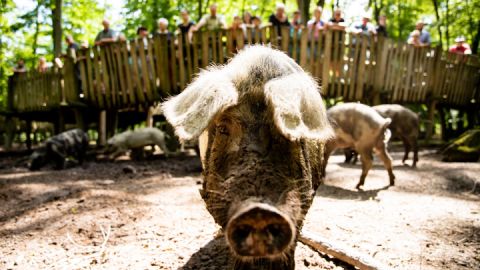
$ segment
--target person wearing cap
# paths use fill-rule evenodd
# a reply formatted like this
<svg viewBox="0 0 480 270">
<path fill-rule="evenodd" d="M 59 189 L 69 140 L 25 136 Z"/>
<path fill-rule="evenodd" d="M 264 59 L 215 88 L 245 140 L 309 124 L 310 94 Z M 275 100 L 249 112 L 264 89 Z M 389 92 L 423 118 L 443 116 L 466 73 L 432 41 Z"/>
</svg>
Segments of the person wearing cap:
<svg viewBox="0 0 480 270">
<path fill-rule="evenodd" d="M 376 31 L 375 27 L 370 23 L 371 17 L 370 13 L 366 12 L 362 15 L 362 20 L 359 22 L 354 23 L 351 28 L 350 31 L 357 34 L 363 34 L 368 36 L 377 34 Z"/>
<path fill-rule="evenodd" d="M 103 45 L 117 41 L 116 40 L 116 35 L 115 31 L 110 28 L 110 24 L 109 20 L 105 19 L 102 21 L 103 29 L 103 30 L 98 33 L 95 39 L 95 45 Z"/>
<path fill-rule="evenodd" d="M 424 29 L 424 25 L 423 21 L 418 21 L 416 24 L 416 30 L 418 30 L 420 34 L 419 39 L 419 40 L 423 47 L 424 46 L 429 46 L 431 45 L 431 41 L 430 34 L 427 30 Z M 414 31 L 410 34 L 409 39 L 410 39 L 412 35 L 415 31 Z"/>
<path fill-rule="evenodd" d="M 286 26 L 289 27 L 291 26 L 285 11 L 285 5 L 282 3 L 277 3 L 276 6 L 276 10 L 275 14 L 271 14 L 269 18 L 269 22 L 273 25 L 272 26 L 276 27 L 278 35 L 281 36 L 281 28 Z"/>
<path fill-rule="evenodd" d="M 456 38 L 455 41 L 456 44 L 452 45 L 449 49 L 449 52 L 453 53 L 460 54 L 468 55 L 472 53 L 470 46 L 465 42 L 465 38 L 464 36 L 460 36 Z"/>
<path fill-rule="evenodd" d="M 194 29 L 195 31 L 200 29 L 205 26 L 207 30 L 211 31 L 226 28 L 226 24 L 225 20 L 223 16 L 217 13 L 217 4 L 213 4 L 209 6 L 210 12 L 210 14 L 208 14 L 204 15 L 195 27 Z"/>
</svg>

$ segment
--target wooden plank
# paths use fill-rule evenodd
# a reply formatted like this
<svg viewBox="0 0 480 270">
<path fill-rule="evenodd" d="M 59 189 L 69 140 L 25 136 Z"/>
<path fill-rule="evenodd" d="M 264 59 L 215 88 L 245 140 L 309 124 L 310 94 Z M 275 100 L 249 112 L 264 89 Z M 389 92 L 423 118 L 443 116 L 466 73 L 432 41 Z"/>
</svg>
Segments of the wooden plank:
<svg viewBox="0 0 480 270">
<path fill-rule="evenodd" d="M 158 89 L 157 81 L 155 75 L 156 75 L 155 64 L 155 56 L 153 52 L 154 40 L 148 37 L 146 56 L 148 72 L 148 82 L 150 86 L 151 103 L 152 102 L 160 99 L 161 96 Z"/>
<path fill-rule="evenodd" d="M 95 79 L 95 95 L 98 102 L 98 107 L 102 109 L 106 107 L 103 93 L 104 91 L 104 87 L 101 74 L 101 62 L 100 58 L 99 47 L 96 45 L 93 49 L 94 56 L 93 60 L 92 65 L 94 69 Z"/>
<path fill-rule="evenodd" d="M 329 30 L 326 32 L 325 39 L 325 43 L 324 58 L 322 70 L 323 70 L 322 79 L 322 89 L 323 95 L 328 96 L 326 97 L 331 97 L 329 94 L 329 80 L 330 64 L 331 56 L 332 36 L 332 32 L 333 31 Z"/>
<path fill-rule="evenodd" d="M 306 31 L 302 31 L 300 39 L 300 66 L 301 66 L 307 70 L 310 71 L 310 69 L 308 65 L 307 64 L 308 43 L 308 32 Z"/>
<path fill-rule="evenodd" d="M 179 79 L 178 78 L 178 74 L 177 61 L 175 53 L 175 40 L 176 39 L 172 38 L 169 41 L 169 54 L 170 66 L 169 70 L 171 71 L 171 77 L 170 75 L 171 80 L 170 89 L 171 93 L 178 93 L 178 83 Z"/>
<path fill-rule="evenodd" d="M 204 68 L 207 67 L 210 61 L 209 56 L 209 33 L 207 32 L 201 32 L 201 36 L 202 48 L 201 47 L 202 55 L 202 66 L 200 67 Z"/>
<path fill-rule="evenodd" d="M 235 52 L 234 45 L 233 47 L 235 37 L 233 31 L 227 31 L 227 40 L 226 44 L 227 48 L 227 57 L 232 58 Z"/>
<path fill-rule="evenodd" d="M 124 64 L 125 76 L 125 86 L 126 88 L 124 89 L 125 93 L 128 98 L 128 103 L 131 107 L 132 106 L 138 103 L 137 102 L 136 96 L 134 92 L 134 84 L 132 76 L 133 72 L 133 63 L 131 63 L 131 58 L 129 58 L 129 51 L 127 45 L 129 44 L 125 41 L 120 48 L 121 57 Z"/>
<path fill-rule="evenodd" d="M 219 30 L 218 36 L 217 43 L 218 41 L 217 47 L 218 45 L 218 52 L 219 62 L 220 64 L 224 64 L 225 62 L 225 57 L 223 41 L 223 37 L 225 34 L 225 30 L 221 30 L 220 32 Z M 242 44 L 243 46 L 243 43 Z"/>
<path fill-rule="evenodd" d="M 195 74 L 199 72 L 199 55 L 198 50 L 200 46 L 199 42 L 200 44 L 201 39 L 198 32 L 195 32 L 193 36 L 192 44 L 193 48 L 193 66 L 192 77 L 193 79 L 193 74 Z"/>
<path fill-rule="evenodd" d="M 365 64 L 366 58 L 366 49 L 368 45 L 368 40 L 367 38 L 364 34 L 361 39 L 361 50 L 358 64 L 359 66 L 357 81 L 357 86 L 355 98 L 357 100 L 362 100 L 363 98 L 363 93 L 365 78 L 365 70 L 366 62 Z"/>
<path fill-rule="evenodd" d="M 237 29 L 235 35 L 237 47 L 237 51 L 242 50 L 244 47 L 244 38 L 243 31 L 241 29 Z"/>
<path fill-rule="evenodd" d="M 289 33 L 290 31 L 290 27 L 281 27 L 281 50 L 285 52 L 287 54 L 289 54 L 289 49 L 288 51 L 290 37 Z"/>
<path fill-rule="evenodd" d="M 144 92 L 141 80 L 139 73 L 139 59 L 137 53 L 138 55 L 138 46 L 135 40 L 131 40 L 130 43 L 130 51 L 132 62 L 132 76 L 133 88 L 136 96 L 137 102 L 136 106 L 137 105 L 141 104 L 145 104 L 146 100 L 145 99 Z"/>
<path fill-rule="evenodd" d="M 184 53 L 184 48 L 187 49 L 186 46 L 186 44 L 184 44 L 183 36 L 181 34 L 178 36 L 177 43 L 178 41 L 178 46 L 177 50 L 179 62 L 178 64 L 179 68 L 179 74 L 180 88 L 183 89 L 185 88 L 186 82 L 186 76 L 185 72 L 186 70 L 185 65 L 185 61 L 183 51 Z"/>
<path fill-rule="evenodd" d="M 102 93 L 105 99 L 105 104 L 107 108 L 112 108 L 110 86 L 109 81 L 108 66 L 105 54 L 106 54 L 105 47 L 101 45 L 100 50 L 100 54 L 99 52 L 100 57 L 102 81 L 103 85 Z M 104 45 L 107 46 L 109 45 Z"/>
<path fill-rule="evenodd" d="M 146 54 L 146 49 L 148 50 L 148 47 L 146 48 L 143 39 L 137 39 L 137 50 L 139 54 L 139 63 L 140 79 L 143 83 L 142 82 L 143 93 L 145 98 L 145 102 L 148 103 L 153 102 L 153 97 L 149 76 L 149 72 Z"/>
<path fill-rule="evenodd" d="M 293 58 L 296 63 L 299 63 L 298 48 L 298 42 L 299 38 L 298 31 L 294 30 L 293 31 L 293 35 L 291 39 L 291 43 L 292 50 L 290 55 L 292 59 Z M 288 48 L 287 48 L 286 52 L 289 53 Z"/>
<path fill-rule="evenodd" d="M 187 77 L 186 79 L 188 84 L 192 79 L 194 67 L 193 69 L 193 61 L 192 57 L 193 47 L 192 42 L 189 40 L 188 35 L 186 35 L 183 37 L 186 42 L 185 44 L 184 42 L 184 46 L 186 46 L 186 52 L 187 70 Z"/>
<path fill-rule="evenodd" d="M 113 43 L 107 46 L 103 47 L 105 48 L 105 55 L 107 63 L 107 72 L 109 75 L 110 94 L 111 94 L 110 100 L 111 100 L 112 107 L 116 107 L 117 105 L 118 93 L 117 84 L 118 80 L 118 76 L 116 68 L 113 57 L 113 47 L 117 44 Z"/>
<path fill-rule="evenodd" d="M 331 83 L 331 87 L 330 91 L 332 96 L 335 97 L 339 97 L 339 93 L 337 85 L 337 76 L 339 68 L 339 65 L 341 61 L 339 57 L 338 50 L 340 41 L 339 38 L 339 32 L 341 31 L 333 30 L 332 33 L 332 38 L 333 36 L 332 43 L 332 50 L 333 48 L 332 54 L 334 65 L 333 70 L 332 68 Z"/>
<path fill-rule="evenodd" d="M 122 107 L 127 107 L 128 105 L 128 92 L 127 94 L 128 89 L 126 79 L 126 68 L 127 70 L 129 64 L 128 61 L 123 61 L 122 52 L 122 47 L 126 45 L 125 42 L 118 42 L 114 47 L 114 58 L 117 65 L 119 80 L 119 94 L 121 94 L 120 98 L 119 96 L 119 101 Z"/>
<path fill-rule="evenodd" d="M 218 63 L 217 52 L 217 47 L 216 36 L 217 36 L 215 31 L 211 31 L 210 33 L 209 31 L 210 36 L 209 41 L 208 41 L 211 47 L 211 51 L 212 59 L 213 63 Z"/>
</svg>

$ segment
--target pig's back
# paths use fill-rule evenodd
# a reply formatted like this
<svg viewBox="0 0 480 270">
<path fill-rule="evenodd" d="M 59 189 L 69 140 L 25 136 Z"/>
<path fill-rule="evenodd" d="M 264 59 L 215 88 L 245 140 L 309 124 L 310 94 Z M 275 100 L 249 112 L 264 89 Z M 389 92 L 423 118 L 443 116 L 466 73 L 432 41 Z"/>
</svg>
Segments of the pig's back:
<svg viewBox="0 0 480 270">
<path fill-rule="evenodd" d="M 391 118 L 392 122 L 389 127 L 395 135 L 410 135 L 415 137 L 418 136 L 419 119 L 417 114 L 409 109 L 398 104 L 385 104 L 379 105 L 373 107 L 380 115 L 386 118 Z"/>
<path fill-rule="evenodd" d="M 384 131 L 384 127 L 390 121 L 384 118 L 371 107 L 357 103 L 343 103 L 335 106 L 328 110 L 328 116 L 334 121 L 333 125 L 335 130 L 336 135 L 340 137 L 343 141 L 347 142 L 351 145 L 357 144 L 360 142 L 369 143 L 373 143 L 380 134 L 380 133 Z"/>
</svg>

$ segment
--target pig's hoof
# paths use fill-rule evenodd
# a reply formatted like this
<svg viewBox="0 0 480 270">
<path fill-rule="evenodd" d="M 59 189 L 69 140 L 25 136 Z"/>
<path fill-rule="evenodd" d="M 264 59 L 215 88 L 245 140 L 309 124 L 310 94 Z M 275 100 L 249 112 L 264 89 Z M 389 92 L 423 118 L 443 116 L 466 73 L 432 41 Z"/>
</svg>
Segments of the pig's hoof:
<svg viewBox="0 0 480 270">
<path fill-rule="evenodd" d="M 356 185 L 356 189 L 360 190 L 363 185 L 364 184 L 360 184 L 360 183 Z"/>
</svg>

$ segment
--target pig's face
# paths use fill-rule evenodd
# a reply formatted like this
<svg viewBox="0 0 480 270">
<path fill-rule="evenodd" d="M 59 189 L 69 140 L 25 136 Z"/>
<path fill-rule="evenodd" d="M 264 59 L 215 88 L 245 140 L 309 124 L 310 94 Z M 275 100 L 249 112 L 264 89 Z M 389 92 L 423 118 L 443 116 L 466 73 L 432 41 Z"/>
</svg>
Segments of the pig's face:
<svg viewBox="0 0 480 270">
<path fill-rule="evenodd" d="M 42 148 L 37 150 L 32 153 L 29 159 L 30 159 L 29 169 L 32 171 L 38 170 L 42 167 L 47 163 L 47 154 L 46 149 Z"/>
<path fill-rule="evenodd" d="M 253 47 L 240 54 L 230 64 L 223 68 L 205 72 L 183 92 L 163 105 L 165 115 L 181 139 L 188 140 L 203 133 L 199 141 L 204 171 L 203 197 L 209 210 L 216 222 L 224 228 L 226 239 L 232 251 L 240 260 L 284 258 L 294 247 L 297 231 L 302 225 L 304 216 L 310 206 L 317 180 L 312 177 L 312 165 L 309 159 L 310 151 L 307 146 L 313 142 L 321 145 L 331 134 L 323 103 L 313 80 L 290 59 L 283 54 L 270 49 Z"/>
</svg>

